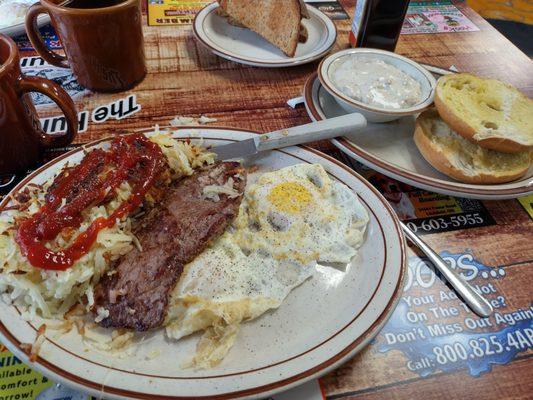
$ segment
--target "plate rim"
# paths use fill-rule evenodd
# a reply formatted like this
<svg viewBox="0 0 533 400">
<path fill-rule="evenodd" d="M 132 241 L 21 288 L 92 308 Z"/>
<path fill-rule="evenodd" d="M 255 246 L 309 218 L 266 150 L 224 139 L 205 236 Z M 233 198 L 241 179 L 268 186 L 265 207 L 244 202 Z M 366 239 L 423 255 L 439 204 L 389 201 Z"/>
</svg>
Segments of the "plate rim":
<svg viewBox="0 0 533 400">
<path fill-rule="evenodd" d="M 335 44 L 338 36 L 337 27 L 329 17 L 314 7 L 309 7 L 311 13 L 318 17 L 325 25 L 327 30 L 330 44 L 327 38 L 324 50 L 301 59 L 295 59 L 295 57 L 288 58 L 284 60 L 274 61 L 266 61 L 253 58 L 245 58 L 228 52 L 227 49 L 217 49 L 207 40 L 202 36 L 201 31 L 203 32 L 203 23 L 208 15 L 220 6 L 215 2 L 208 4 L 197 13 L 192 24 L 194 35 L 199 42 L 215 54 L 225 59 L 238 63 L 251 66 L 264 67 L 270 68 L 295 66 L 305 64 L 321 58 L 327 54 Z"/>
<path fill-rule="evenodd" d="M 152 378 L 166 379 L 187 380 L 197 379 L 199 380 L 225 378 L 231 376 L 244 375 L 256 372 L 286 363 L 304 355 L 314 350 L 323 345 L 332 339 L 353 323 L 372 301 L 379 287 L 378 287 L 360 312 L 346 325 L 343 328 L 327 339 L 302 353 L 287 358 L 269 365 L 244 371 L 233 372 L 228 374 L 213 375 L 198 377 L 190 377 L 186 376 L 182 377 L 141 373 L 137 371 L 133 373 L 127 370 L 113 367 L 111 368 L 107 365 L 85 358 L 74 352 L 65 348 L 56 342 L 47 337 L 48 341 L 63 351 L 90 364 L 94 364 L 103 368 L 108 368 L 119 372 Z M 74 154 L 96 146 L 101 143 L 110 141 L 113 137 L 108 137 L 89 143 L 85 146 L 74 149 Z M 382 225 L 378 219 L 375 212 L 370 208 L 364 199 L 362 201 L 374 216 L 384 237 Z M 278 148 L 278 151 L 294 158 L 305 161 L 295 154 L 291 154 Z M 38 326 L 34 325 L 31 321 L 26 321 L 37 334 L 38 330 Z M 20 316 L 23 315 L 18 306 L 13 306 Z M 230 142 L 236 141 L 229 139 L 221 139 L 219 140 Z M 147 129 L 140 129 L 139 132 L 145 132 Z M 215 140 L 215 138 L 203 137 L 208 140 L 210 139 Z M 184 137 L 184 139 L 192 139 L 192 137 Z M 340 182 L 346 184 L 342 179 Z M 216 130 L 221 128 L 212 128 Z M 24 184 L 20 187 L 23 188 Z"/>
<path fill-rule="evenodd" d="M 26 34 L 25 23 L 23 20 L 22 22 L 0 28 L 0 33 L 13 38 Z M 37 25 L 39 28 L 51 23 L 51 17 L 47 14 L 41 14 L 37 19 Z"/>
<path fill-rule="evenodd" d="M 412 172 L 384 161 L 352 143 L 348 138 L 343 137 L 332 140 L 334 144 L 351 157 L 355 155 L 368 162 L 374 170 L 376 167 L 389 173 L 396 179 L 403 180 L 405 182 L 414 186 L 419 185 L 429 188 L 435 191 L 449 191 L 445 194 L 454 193 L 453 196 L 462 196 L 467 195 L 482 199 L 492 200 L 497 199 L 512 199 L 533 193 L 533 185 L 530 189 L 525 181 L 523 186 L 514 188 L 498 189 L 498 185 L 492 185 L 488 188 L 481 188 L 470 184 L 447 182 L 421 174 Z M 315 88 L 315 84 L 322 85 L 316 71 L 309 76 L 304 85 L 303 96 L 307 111 L 312 119 L 316 121 L 324 120 L 321 114 L 321 107 L 315 103 L 314 98 Z"/>
<path fill-rule="evenodd" d="M 47 375 L 53 376 L 57 380 L 86 392 L 97 392 L 101 395 L 105 393 L 113 398 L 142 399 L 222 399 L 237 398 L 259 395 L 263 396 L 289 389 L 328 372 L 360 351 L 381 329 L 390 317 L 401 297 L 403 285 L 406 278 L 406 267 L 407 255 L 405 238 L 401 230 L 398 219 L 393 209 L 377 190 L 355 171 L 334 158 L 315 149 L 305 146 L 296 146 L 331 162 L 353 176 L 367 187 L 388 212 L 393 223 L 395 236 L 399 239 L 400 264 L 398 278 L 393 293 L 382 311 L 368 328 L 357 338 L 325 361 L 307 370 L 281 380 L 247 389 L 213 395 L 198 397 L 184 397 L 145 393 L 116 388 L 94 382 L 64 370 L 52 363 L 39 357 L 36 362 L 29 362 L 28 356 L 20 348 L 21 343 L 0 320 L 0 335 L 5 341 L 6 346 L 27 364 Z M 35 177 L 65 158 L 106 141 L 112 140 L 113 136 L 89 142 L 69 151 L 50 161 L 34 171 L 17 184 L 0 203 L 0 211 L 14 194 Z M 211 126 L 207 127 L 195 126 L 181 126 L 177 127 L 165 126 L 161 130 L 168 128 L 173 132 L 183 130 L 221 130 L 258 134 L 258 132 L 236 128 Z M 143 128 L 131 132 L 151 132 L 154 128 Z M 359 318 L 359 313 L 353 320 Z"/>
</svg>

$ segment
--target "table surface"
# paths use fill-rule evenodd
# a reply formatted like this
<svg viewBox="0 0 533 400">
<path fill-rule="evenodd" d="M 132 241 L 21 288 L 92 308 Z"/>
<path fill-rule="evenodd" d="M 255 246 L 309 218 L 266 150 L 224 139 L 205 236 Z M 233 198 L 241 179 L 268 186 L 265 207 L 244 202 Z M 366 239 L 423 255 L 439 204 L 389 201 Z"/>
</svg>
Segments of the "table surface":
<svg viewBox="0 0 533 400">
<path fill-rule="evenodd" d="M 103 123 L 91 125 L 75 139 L 80 143 L 157 124 L 166 125 L 176 116 L 195 116 L 204 115 L 218 119 L 216 125 L 235 127 L 264 132 L 310 122 L 304 107 L 291 108 L 285 103 L 288 99 L 300 95 L 305 81 L 316 69 L 317 62 L 295 68 L 265 69 L 249 67 L 224 60 L 214 55 L 194 39 L 191 25 L 164 27 L 145 27 L 145 42 L 149 73 L 144 81 L 130 92 L 114 94 L 86 93 L 75 98 L 78 109 L 91 111 L 104 104 L 120 100 L 133 93 L 141 109 L 137 113 L 121 120 L 110 119 Z M 533 366 L 531 343 L 506 361 L 506 365 L 492 365 L 476 377 L 471 365 L 454 368 L 435 368 L 427 373 L 416 372 L 410 352 L 400 346 L 388 350 L 384 344 L 387 337 L 382 333 L 374 343 L 346 364 L 322 378 L 321 383 L 328 398 L 373 399 L 437 399 L 446 394 L 447 398 L 523 399 L 530 398 L 533 388 L 532 372 Z M 496 223 L 488 226 L 425 235 L 426 241 L 437 250 L 456 258 L 466 254 L 467 258 L 500 272 L 502 276 L 491 281 L 494 290 L 489 298 L 503 297 L 500 313 L 529 308 L 532 303 L 530 282 L 533 277 L 533 221 L 517 200 L 483 202 L 484 206 Z M 473 11 L 461 3 L 457 6 L 481 29 L 476 32 L 405 35 L 401 37 L 396 51 L 417 61 L 445 68 L 455 66 L 458 70 L 501 79 L 514 85 L 529 96 L 533 96 L 533 68 L 531 60 Z M 441 294 L 447 287 L 438 280 L 431 288 L 416 287 L 405 293 L 415 297 Z M 337 20 L 338 40 L 333 51 L 347 47 L 350 20 Z M 348 163 L 346 158 L 329 143 L 320 142 L 312 145 Z M 436 322 L 457 322 L 473 316 L 462 309 L 459 316 L 444 318 Z M 348 15 L 353 16 L 355 0 L 340 0 Z M 42 116 L 58 115 L 55 108 L 39 107 Z M 410 248 L 410 268 L 419 260 L 415 252 Z M 21 56 L 33 56 L 32 51 L 25 51 Z M 476 278 L 475 283 L 487 283 Z M 494 326 L 502 327 L 492 319 Z"/>
</svg>

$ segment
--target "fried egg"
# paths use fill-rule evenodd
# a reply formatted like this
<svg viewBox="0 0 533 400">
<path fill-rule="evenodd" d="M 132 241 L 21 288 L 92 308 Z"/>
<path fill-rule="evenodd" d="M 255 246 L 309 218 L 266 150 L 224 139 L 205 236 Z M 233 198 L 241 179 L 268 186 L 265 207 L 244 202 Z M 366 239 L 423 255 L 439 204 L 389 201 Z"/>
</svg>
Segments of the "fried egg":
<svg viewBox="0 0 533 400">
<path fill-rule="evenodd" d="M 348 263 L 357 254 L 357 249 L 363 241 L 368 215 L 355 194 L 343 184 L 332 180 L 320 164 L 300 164 L 264 174 L 246 188 L 238 216 L 230 228 L 209 248 L 185 267 L 181 278 L 172 294 L 166 321 L 166 332 L 169 338 L 178 339 L 198 331 L 205 331 L 197 346 L 197 351 L 188 365 L 198 368 L 209 368 L 218 364 L 232 347 L 242 322 L 256 318 L 270 309 L 278 308 L 292 290 L 313 276 L 317 262 L 338 263 Z"/>
<path fill-rule="evenodd" d="M 356 253 L 356 249 L 361 242 L 368 217 L 365 210 L 359 202 L 355 194 L 346 186 L 336 181 L 331 180 L 322 166 L 317 164 L 300 164 L 262 175 L 246 192 L 236 224 L 235 238 L 244 251 L 267 253 L 277 260 L 290 260 L 303 264 L 317 261 L 347 263 Z"/>
</svg>

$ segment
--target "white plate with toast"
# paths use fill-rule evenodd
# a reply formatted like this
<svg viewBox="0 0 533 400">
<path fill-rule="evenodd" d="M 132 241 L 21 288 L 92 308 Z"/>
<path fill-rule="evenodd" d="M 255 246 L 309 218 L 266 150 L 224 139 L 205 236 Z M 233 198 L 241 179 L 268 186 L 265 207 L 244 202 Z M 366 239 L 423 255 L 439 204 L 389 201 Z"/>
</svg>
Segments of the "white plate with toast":
<svg viewBox="0 0 533 400">
<path fill-rule="evenodd" d="M 46 330 L 45 339 L 34 362 L 30 361 L 23 344 L 34 342 L 41 322 L 37 316 L 28 321 L 23 319 L 17 306 L 0 301 L 0 340 L 19 358 L 55 381 L 100 398 L 115 399 L 202 399 L 264 398 L 324 374 L 348 359 L 367 345 L 384 325 L 400 299 L 405 275 L 405 243 L 396 215 L 385 199 L 368 182 L 342 163 L 313 149 L 302 147 L 292 147 L 265 153 L 252 161 L 258 172 L 267 172 L 297 164 L 320 164 L 331 178 L 343 183 L 358 196 L 369 217 L 364 243 L 350 263 L 339 268 L 328 266 L 316 267 L 316 273 L 292 292 L 279 308 L 243 325 L 234 346 L 220 364 L 209 369 L 184 368 L 183 363 L 194 351 L 198 337 L 191 335 L 176 342 L 168 340 L 161 330 L 154 330 L 132 344 L 133 348 L 119 353 L 100 352 L 90 347 L 74 329 L 65 333 Z M 0 204 L 0 209 L 9 206 L 12 198 L 27 186 L 42 184 L 59 172 L 62 167 L 79 163 L 87 150 L 109 146 L 110 139 L 104 139 L 64 154 L 29 175 Z M 195 140 L 202 138 L 204 144 L 215 146 L 253 137 L 256 133 L 226 128 L 184 127 L 172 133 L 175 138 Z"/>
<path fill-rule="evenodd" d="M 18 3 L 12 2 L 1 3 L 0 12 L 5 12 L 6 14 L 0 17 L 0 33 L 8 36 L 15 37 L 25 33 L 25 29 L 24 14 L 22 14 L 18 17 L 11 19 L 9 24 L 3 24 L 1 19 L 15 15 L 16 12 L 20 14 L 21 8 L 23 12 L 25 7 L 29 8 L 33 2 L 37 4 L 38 0 L 26 1 Z M 37 21 L 37 25 L 40 27 L 50 23 L 50 17 L 46 14 L 38 16 Z M 15 8 L 9 8 L 11 7 L 17 7 Z"/>
<path fill-rule="evenodd" d="M 295 66 L 311 62 L 320 58 L 327 54 L 335 43 L 337 34 L 335 25 L 326 15 L 317 9 L 308 5 L 309 18 L 302 18 L 301 23 L 307 33 L 307 39 L 297 44 L 293 57 L 287 55 L 279 48 L 251 30 L 230 24 L 227 19 L 216 12 L 219 6 L 216 2 L 207 6 L 196 15 L 193 26 L 196 38 L 204 45 L 214 53 L 226 59 L 239 63 L 252 66 L 273 68 Z M 281 15 L 284 10 L 280 10 Z"/>
<path fill-rule="evenodd" d="M 459 182 L 438 171 L 427 162 L 421 154 L 413 139 L 415 128 L 415 119 L 412 115 L 389 123 L 379 124 L 369 124 L 369 133 L 357 134 L 331 141 L 337 147 L 352 158 L 392 178 L 419 188 L 453 196 L 479 199 L 492 200 L 516 198 L 533 193 L 533 167 L 521 178 L 512 182 L 500 184 L 469 184 Z M 304 87 L 304 95 L 305 105 L 310 118 L 316 121 L 342 115 L 347 112 L 339 107 L 336 101 L 322 86 L 316 73 L 309 78 Z"/>
</svg>

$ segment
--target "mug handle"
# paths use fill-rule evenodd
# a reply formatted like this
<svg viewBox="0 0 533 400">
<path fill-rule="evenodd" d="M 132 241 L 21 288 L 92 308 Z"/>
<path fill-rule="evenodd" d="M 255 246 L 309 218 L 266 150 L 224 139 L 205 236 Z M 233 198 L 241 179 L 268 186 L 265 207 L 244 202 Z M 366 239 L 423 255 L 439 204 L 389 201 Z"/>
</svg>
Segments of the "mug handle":
<svg viewBox="0 0 533 400">
<path fill-rule="evenodd" d="M 49 14 L 48 10 L 44 6 L 39 3 L 34 3 L 29 9 L 26 15 L 25 22 L 26 32 L 33 46 L 39 55 L 48 63 L 58 67 L 69 68 L 69 65 L 66 57 L 56 53 L 49 49 L 44 42 L 37 26 L 37 17 L 41 14 Z"/>
<path fill-rule="evenodd" d="M 78 118 L 76 108 L 73 101 L 66 91 L 63 90 L 59 84 L 43 78 L 23 76 L 18 82 L 19 90 L 22 95 L 31 92 L 39 92 L 51 98 L 60 108 L 66 117 L 67 129 L 65 133 L 60 135 L 50 135 L 43 132 L 40 136 L 41 144 L 46 148 L 62 147 L 71 144 L 77 133 L 78 127 Z"/>
</svg>

